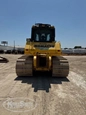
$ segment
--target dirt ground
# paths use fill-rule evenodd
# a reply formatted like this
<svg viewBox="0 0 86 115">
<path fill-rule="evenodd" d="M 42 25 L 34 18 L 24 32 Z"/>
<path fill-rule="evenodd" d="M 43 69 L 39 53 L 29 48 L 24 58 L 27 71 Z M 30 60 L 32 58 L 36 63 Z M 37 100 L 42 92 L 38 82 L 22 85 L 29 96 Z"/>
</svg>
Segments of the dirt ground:
<svg viewBox="0 0 86 115">
<path fill-rule="evenodd" d="M 9 59 L 9 63 L 0 63 L 0 115 L 86 115 L 86 56 L 63 56 L 65 57 L 69 60 L 70 70 L 69 74 L 67 78 L 54 78 L 50 77 L 45 74 L 44 74 L 37 76 L 34 75 L 33 77 L 18 77 L 15 72 L 15 65 L 17 58 L 21 56 L 22 55 L 12 55 L 4 54 L 0 56 L 2 56 L 7 57 L 5 58 Z"/>
</svg>

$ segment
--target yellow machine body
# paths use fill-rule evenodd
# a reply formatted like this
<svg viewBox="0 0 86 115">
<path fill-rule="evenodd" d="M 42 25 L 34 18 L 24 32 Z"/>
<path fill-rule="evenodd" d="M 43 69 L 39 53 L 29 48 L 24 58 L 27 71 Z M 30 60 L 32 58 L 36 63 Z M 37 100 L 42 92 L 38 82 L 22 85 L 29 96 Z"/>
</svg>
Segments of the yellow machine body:
<svg viewBox="0 0 86 115">
<path fill-rule="evenodd" d="M 46 43 L 41 42 L 39 43 L 27 41 L 26 43 L 25 50 L 25 55 L 33 56 L 33 66 L 34 70 L 39 71 L 50 71 L 52 67 L 52 56 L 61 56 L 61 46 L 60 42 L 54 42 L 50 43 L 44 42 Z M 40 57 L 43 59 L 43 56 L 46 60 L 46 62 L 45 66 L 41 66 L 39 65 Z M 39 46 L 39 48 L 38 48 L 34 46 Z M 42 59 L 41 61 L 43 61 Z M 43 47 L 45 48 L 42 48 Z"/>
</svg>

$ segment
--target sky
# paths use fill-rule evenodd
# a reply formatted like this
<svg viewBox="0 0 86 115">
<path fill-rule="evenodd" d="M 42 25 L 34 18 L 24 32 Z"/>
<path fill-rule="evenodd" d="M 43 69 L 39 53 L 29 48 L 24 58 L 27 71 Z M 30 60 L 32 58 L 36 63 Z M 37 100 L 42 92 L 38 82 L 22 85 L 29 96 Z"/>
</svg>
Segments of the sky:
<svg viewBox="0 0 86 115">
<path fill-rule="evenodd" d="M 86 47 L 86 0 L 0 0 L 0 43 L 1 45 L 1 41 L 8 41 L 8 45 L 14 46 L 13 45 L 15 40 L 15 45 L 18 46 L 25 46 L 26 40 L 26 38 L 30 38 L 31 34 L 31 27 L 36 23 L 47 23 L 55 26 L 56 31 L 56 41 L 60 41 L 61 43 L 62 48 L 63 48 L 67 47 L 72 48 L 75 46 L 79 46 Z"/>
</svg>

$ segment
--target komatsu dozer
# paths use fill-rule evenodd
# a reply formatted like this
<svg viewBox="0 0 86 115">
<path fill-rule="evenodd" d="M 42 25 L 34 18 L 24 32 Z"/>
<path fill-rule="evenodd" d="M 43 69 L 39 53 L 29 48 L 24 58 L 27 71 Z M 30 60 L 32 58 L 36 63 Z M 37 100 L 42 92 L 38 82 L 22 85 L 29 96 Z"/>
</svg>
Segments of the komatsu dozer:
<svg viewBox="0 0 86 115">
<path fill-rule="evenodd" d="M 46 71 L 51 73 L 52 77 L 67 77 L 69 73 L 69 65 L 67 59 L 65 59 L 62 55 L 61 46 L 60 42 L 56 42 L 55 39 L 55 27 L 49 24 L 36 23 L 36 24 L 32 26 L 31 31 L 31 38 L 27 38 L 26 41 L 25 49 L 24 54 L 22 57 L 18 58 L 17 62 L 16 63 L 16 72 L 17 76 L 33 76 L 33 73 L 38 71 L 39 72 L 44 72 Z"/>
</svg>

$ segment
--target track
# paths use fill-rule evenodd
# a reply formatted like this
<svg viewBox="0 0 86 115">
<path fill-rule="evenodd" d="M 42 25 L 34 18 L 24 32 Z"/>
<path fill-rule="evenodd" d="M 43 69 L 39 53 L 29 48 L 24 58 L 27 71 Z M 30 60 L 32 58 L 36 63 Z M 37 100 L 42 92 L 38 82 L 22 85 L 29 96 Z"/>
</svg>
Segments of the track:
<svg viewBox="0 0 86 115">
<path fill-rule="evenodd" d="M 53 65 L 52 72 L 52 76 L 57 77 L 67 77 L 69 73 L 69 65 L 67 59 L 63 57 L 59 56 L 57 57 L 53 57 Z"/>
<path fill-rule="evenodd" d="M 18 59 L 16 63 L 16 74 L 19 76 L 32 76 L 33 75 L 32 68 L 32 57 L 27 56 L 23 56 L 19 58 Z"/>
</svg>

